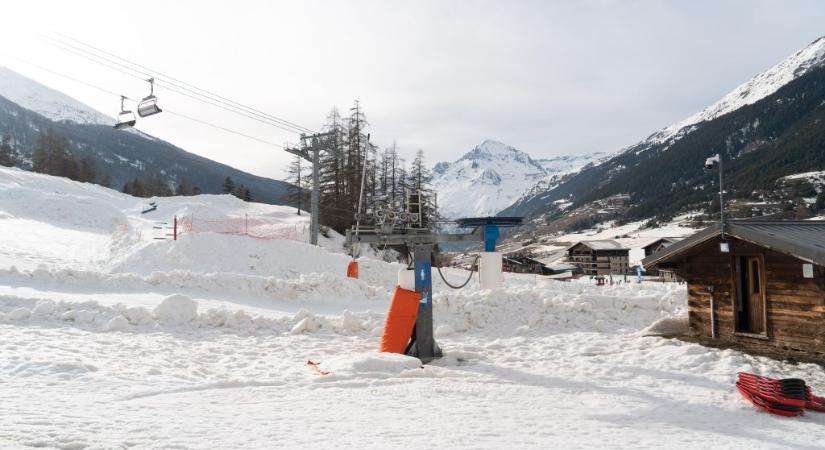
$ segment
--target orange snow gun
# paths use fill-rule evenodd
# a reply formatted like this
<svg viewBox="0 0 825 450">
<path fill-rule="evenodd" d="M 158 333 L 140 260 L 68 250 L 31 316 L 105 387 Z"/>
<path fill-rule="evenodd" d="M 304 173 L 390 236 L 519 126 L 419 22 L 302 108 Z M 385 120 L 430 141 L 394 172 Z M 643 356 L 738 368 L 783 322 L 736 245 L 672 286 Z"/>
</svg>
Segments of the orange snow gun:
<svg viewBox="0 0 825 450">
<path fill-rule="evenodd" d="M 347 267 L 347 277 L 352 278 L 358 279 L 359 277 L 359 268 L 358 261 L 354 260 L 350 261 Z"/>
<path fill-rule="evenodd" d="M 411 338 L 416 321 L 419 307 L 420 293 L 396 287 L 388 311 L 381 340 L 380 352 L 405 353 L 406 349 Z"/>
</svg>

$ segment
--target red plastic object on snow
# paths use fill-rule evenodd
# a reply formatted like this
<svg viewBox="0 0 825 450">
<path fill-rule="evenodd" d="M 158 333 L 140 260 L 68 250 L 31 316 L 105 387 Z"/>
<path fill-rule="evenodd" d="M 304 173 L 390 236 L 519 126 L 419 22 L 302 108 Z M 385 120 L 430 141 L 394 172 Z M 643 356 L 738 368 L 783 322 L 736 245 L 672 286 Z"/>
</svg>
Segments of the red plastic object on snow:
<svg viewBox="0 0 825 450">
<path fill-rule="evenodd" d="M 359 277 L 359 268 L 358 261 L 354 260 L 353 260 L 349 262 L 347 269 L 347 277 L 352 278 L 358 279 Z"/>
<path fill-rule="evenodd" d="M 775 379 L 748 373 L 739 372 L 736 385 L 741 395 L 757 407 L 771 413 L 784 416 L 795 416 L 802 415 L 805 409 L 825 412 L 825 398 L 813 395 L 809 386 L 807 386 L 804 380 L 796 378 L 786 379 Z"/>
<path fill-rule="evenodd" d="M 380 352 L 404 353 L 409 342 L 416 322 L 421 294 L 415 291 L 411 291 L 396 287 L 389 308 L 385 322 L 383 334 L 381 339 Z"/>
</svg>

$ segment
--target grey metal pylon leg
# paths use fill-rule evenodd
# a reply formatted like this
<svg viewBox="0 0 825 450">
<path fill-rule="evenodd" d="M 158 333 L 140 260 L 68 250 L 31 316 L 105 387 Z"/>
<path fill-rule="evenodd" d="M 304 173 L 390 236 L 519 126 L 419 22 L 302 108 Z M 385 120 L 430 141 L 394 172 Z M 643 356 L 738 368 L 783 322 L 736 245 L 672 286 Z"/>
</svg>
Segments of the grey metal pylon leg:
<svg viewBox="0 0 825 450">
<path fill-rule="evenodd" d="M 413 248 L 415 277 L 415 290 L 421 294 L 419 303 L 418 314 L 410 346 L 407 354 L 419 358 L 424 364 L 443 356 L 441 350 L 435 341 L 433 330 L 432 295 L 432 261 L 433 245 L 417 245 Z"/>
</svg>

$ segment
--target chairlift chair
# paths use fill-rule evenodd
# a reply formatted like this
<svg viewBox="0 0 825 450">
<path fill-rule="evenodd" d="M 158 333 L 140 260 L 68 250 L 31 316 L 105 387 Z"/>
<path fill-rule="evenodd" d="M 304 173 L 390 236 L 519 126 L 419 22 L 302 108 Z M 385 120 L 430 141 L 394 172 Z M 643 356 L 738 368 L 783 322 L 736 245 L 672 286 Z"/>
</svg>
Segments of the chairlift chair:
<svg viewBox="0 0 825 450">
<path fill-rule="evenodd" d="M 157 97 L 153 95 L 153 91 L 154 77 L 147 80 L 150 84 L 150 94 L 142 99 L 137 108 L 138 114 L 142 118 L 146 117 L 162 112 L 162 111 L 157 105 Z"/>
<path fill-rule="evenodd" d="M 126 110 L 124 104 L 126 97 L 121 95 L 121 110 L 117 117 L 117 122 L 113 128 L 117 129 L 121 129 L 133 127 L 136 123 L 136 118 L 134 113 L 130 110 Z"/>
</svg>

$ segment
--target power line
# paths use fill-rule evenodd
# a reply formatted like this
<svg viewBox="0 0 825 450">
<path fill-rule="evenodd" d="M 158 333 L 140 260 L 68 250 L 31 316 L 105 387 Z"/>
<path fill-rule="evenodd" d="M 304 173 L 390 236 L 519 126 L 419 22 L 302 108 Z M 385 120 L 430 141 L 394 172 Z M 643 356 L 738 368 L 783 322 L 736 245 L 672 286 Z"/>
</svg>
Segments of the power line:
<svg viewBox="0 0 825 450">
<path fill-rule="evenodd" d="M 314 133 L 310 129 L 227 98 L 178 79 L 154 70 L 104 50 L 65 35 L 60 35 L 67 39 L 94 50 L 95 52 L 47 36 L 43 36 L 62 49 L 73 53 L 82 52 L 85 58 L 90 59 L 89 56 L 100 59 L 124 69 L 141 74 L 142 77 L 154 77 L 159 84 L 166 84 L 165 88 L 177 93 L 232 112 L 267 123 L 290 132 L 301 133 Z M 94 52 L 110 56 L 128 64 L 124 64 L 101 55 Z M 187 91 L 193 95 L 185 94 L 179 90 Z M 115 68 L 110 65 L 104 63 L 110 68 Z M 122 69 L 115 69 L 124 73 Z M 131 77 L 135 75 L 128 73 Z"/>
</svg>

